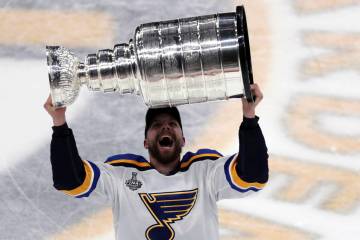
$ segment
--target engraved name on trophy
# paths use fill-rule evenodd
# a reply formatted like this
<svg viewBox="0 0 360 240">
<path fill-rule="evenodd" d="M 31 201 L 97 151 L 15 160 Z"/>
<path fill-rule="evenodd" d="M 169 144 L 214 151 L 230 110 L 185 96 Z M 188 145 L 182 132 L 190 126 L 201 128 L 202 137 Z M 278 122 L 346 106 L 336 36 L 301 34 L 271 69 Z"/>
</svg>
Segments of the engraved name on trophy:
<svg viewBox="0 0 360 240">
<path fill-rule="evenodd" d="M 47 46 L 47 60 L 52 101 L 56 108 L 68 106 L 74 102 L 82 85 L 86 85 L 89 90 L 95 91 L 127 93 L 141 95 L 146 105 L 150 107 L 161 107 L 241 97 L 245 97 L 248 101 L 252 100 L 250 85 L 253 81 L 250 51 L 245 11 L 243 6 L 238 6 L 235 12 L 210 15 L 144 24 L 140 25 L 135 31 L 134 40 L 130 40 L 128 44 L 116 44 L 113 50 L 108 49 L 100 50 L 95 54 L 89 54 L 85 59 L 84 63 L 79 61 L 77 57 L 69 51 L 61 46 Z"/>
</svg>

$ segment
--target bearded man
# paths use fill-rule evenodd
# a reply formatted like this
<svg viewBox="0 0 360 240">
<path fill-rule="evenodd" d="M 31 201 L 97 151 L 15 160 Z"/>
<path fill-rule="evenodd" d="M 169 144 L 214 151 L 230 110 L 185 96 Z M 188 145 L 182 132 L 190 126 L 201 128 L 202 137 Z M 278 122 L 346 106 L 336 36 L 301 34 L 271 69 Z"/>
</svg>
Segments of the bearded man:
<svg viewBox="0 0 360 240">
<path fill-rule="evenodd" d="M 178 239 L 195 240 L 204 239 L 215 240 L 219 239 L 216 201 L 223 199 L 240 198 L 263 189 L 268 179 L 268 158 L 267 149 L 263 135 L 258 123 L 259 118 L 255 114 L 255 109 L 263 97 L 259 87 L 255 83 L 250 87 L 255 97 L 255 102 L 242 101 L 243 107 L 243 121 L 239 129 L 239 150 L 236 154 L 224 157 L 219 152 L 209 149 L 201 149 L 195 152 L 187 152 L 181 158 L 181 151 L 185 144 L 180 113 L 176 107 L 149 109 L 146 114 L 144 147 L 148 150 L 148 158 L 134 154 L 120 154 L 110 157 L 103 163 L 89 161 L 81 158 L 77 149 L 74 136 L 65 119 L 65 108 L 59 109 L 53 108 L 50 96 L 44 105 L 53 120 L 53 132 L 51 146 L 51 161 L 55 188 L 71 196 L 78 198 L 90 197 L 95 193 L 99 194 L 112 204 L 116 239 L 129 240 L 147 239 L 152 240 L 167 240 Z"/>
</svg>

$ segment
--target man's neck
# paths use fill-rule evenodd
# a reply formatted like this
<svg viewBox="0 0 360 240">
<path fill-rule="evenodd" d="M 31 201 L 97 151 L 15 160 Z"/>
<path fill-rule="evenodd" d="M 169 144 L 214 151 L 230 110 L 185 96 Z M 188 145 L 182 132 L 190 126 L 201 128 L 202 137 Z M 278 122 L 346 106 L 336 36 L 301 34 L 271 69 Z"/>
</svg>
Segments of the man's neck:
<svg viewBox="0 0 360 240">
<path fill-rule="evenodd" d="M 164 175 L 170 175 L 179 167 L 180 161 L 180 156 L 176 159 L 175 160 L 168 163 L 163 163 L 159 161 L 151 156 L 150 157 L 150 164 L 160 173 Z"/>
</svg>

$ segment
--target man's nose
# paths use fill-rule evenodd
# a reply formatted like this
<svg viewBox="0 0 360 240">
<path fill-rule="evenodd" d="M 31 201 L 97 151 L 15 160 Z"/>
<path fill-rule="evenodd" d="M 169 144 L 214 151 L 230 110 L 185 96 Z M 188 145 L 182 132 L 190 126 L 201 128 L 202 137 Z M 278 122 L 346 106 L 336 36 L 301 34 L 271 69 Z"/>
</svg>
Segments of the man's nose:
<svg viewBox="0 0 360 240">
<path fill-rule="evenodd" d="M 163 129 L 170 130 L 171 128 L 169 123 L 164 123 L 163 125 Z"/>
</svg>

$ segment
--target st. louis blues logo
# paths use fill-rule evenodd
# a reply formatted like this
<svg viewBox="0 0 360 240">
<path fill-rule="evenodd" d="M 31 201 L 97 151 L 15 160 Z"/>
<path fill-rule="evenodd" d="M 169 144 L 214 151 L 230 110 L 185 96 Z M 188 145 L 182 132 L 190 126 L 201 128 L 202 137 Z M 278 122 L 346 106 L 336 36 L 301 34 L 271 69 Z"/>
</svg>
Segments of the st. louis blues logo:
<svg viewBox="0 0 360 240">
<path fill-rule="evenodd" d="M 195 190 L 177 192 L 157 193 L 140 193 L 139 195 L 145 205 L 157 223 L 147 228 L 145 235 L 148 240 L 171 240 L 175 238 L 175 233 L 170 224 L 176 221 L 181 220 L 191 211 L 196 201 L 197 197 L 198 189 L 193 189 Z"/>
</svg>

